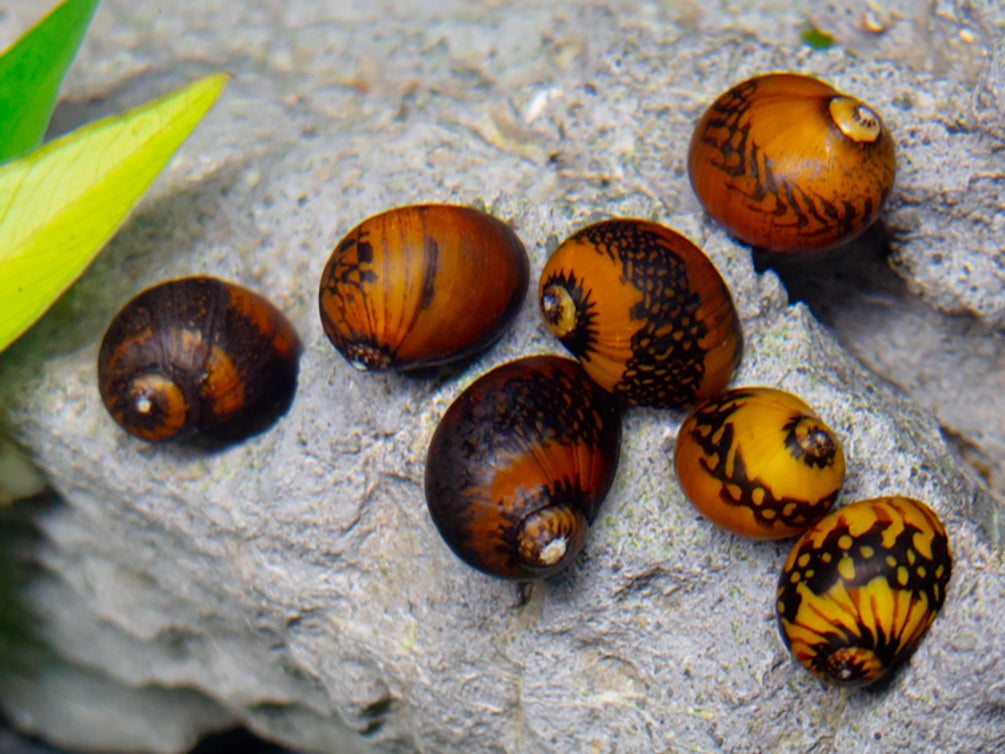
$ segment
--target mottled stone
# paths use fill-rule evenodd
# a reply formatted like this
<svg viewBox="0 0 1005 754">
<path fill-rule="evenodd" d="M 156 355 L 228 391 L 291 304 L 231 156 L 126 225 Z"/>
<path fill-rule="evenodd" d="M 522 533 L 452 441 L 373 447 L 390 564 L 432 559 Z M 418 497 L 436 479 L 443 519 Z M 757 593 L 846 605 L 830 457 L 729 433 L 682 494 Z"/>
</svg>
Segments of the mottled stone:
<svg viewBox="0 0 1005 754">
<path fill-rule="evenodd" d="M 466 3 L 176 2 L 171 7 L 105 0 L 65 87 L 58 129 L 136 104 L 204 72 L 226 67 L 237 76 L 106 251 L 55 309 L 2 357 L 3 429 L 41 469 L 61 500 L 18 506 L 41 536 L 19 538 L 7 551 L 33 564 L 20 593 L 37 635 L 59 661 L 0 685 L 0 702 L 14 724 L 53 740 L 108 750 L 179 751 L 204 732 L 237 722 L 295 749 L 336 752 L 581 752 L 994 749 L 1003 743 L 1004 601 L 997 506 L 967 474 L 933 417 L 850 355 L 802 304 L 790 304 L 775 273 L 756 274 L 749 249 L 732 241 L 699 211 L 683 165 L 692 123 L 716 94 L 751 73 L 786 68 L 817 74 L 877 107 L 897 134 L 905 180 L 892 198 L 890 223 L 910 234 L 942 214 L 918 187 L 929 148 L 947 164 L 967 161 L 923 140 L 937 103 L 963 98 L 955 69 L 933 74 L 920 93 L 915 72 L 889 61 L 799 46 L 799 3 L 738 2 L 733 16 L 683 4 L 501 3 L 477 12 Z M 364 217 L 393 205 L 445 200 L 478 206 L 511 223 L 530 253 L 533 280 L 560 239 L 588 222 L 616 215 L 650 218 L 674 227 L 706 250 L 734 293 L 748 344 L 735 384 L 780 385 L 807 400 L 844 442 L 849 471 L 842 500 L 903 493 L 926 500 L 944 518 L 956 561 L 946 606 L 912 660 L 878 690 L 851 693 L 822 686 L 788 655 L 773 622 L 775 583 L 788 546 L 743 540 L 715 528 L 686 503 L 673 477 L 671 452 L 683 413 L 636 409 L 626 415 L 621 470 L 577 562 L 564 574 L 526 588 L 485 576 L 460 563 L 438 537 L 425 509 L 422 487 L 425 447 L 442 411 L 476 376 L 517 355 L 559 351 L 528 296 L 514 326 L 489 353 L 463 367 L 425 377 L 362 374 L 351 368 L 325 339 L 316 313 L 318 277 L 334 242 Z M 292 409 L 271 430 L 221 452 L 146 445 L 119 430 L 100 405 L 94 372 L 99 335 L 122 302 L 153 281 L 198 272 L 216 273 L 265 293 L 293 319 L 306 345 Z M 5 40 L 34 18 L 35 6 L 19 1 L 0 24 Z M 74 704 L 103 695 L 133 703 Z M 944 118 L 936 136 L 955 139 Z M 961 179 L 932 167 L 945 184 Z"/>
</svg>

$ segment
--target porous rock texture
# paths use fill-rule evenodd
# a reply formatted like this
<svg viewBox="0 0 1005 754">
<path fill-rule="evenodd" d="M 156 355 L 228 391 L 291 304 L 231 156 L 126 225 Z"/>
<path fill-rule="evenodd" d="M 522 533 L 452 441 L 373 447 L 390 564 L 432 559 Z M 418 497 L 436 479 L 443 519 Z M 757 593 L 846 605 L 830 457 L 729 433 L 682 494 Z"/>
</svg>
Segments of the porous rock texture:
<svg viewBox="0 0 1005 754">
<path fill-rule="evenodd" d="M 3 431 L 42 470 L 56 496 L 15 506 L 22 527 L 6 529 L 5 552 L 23 563 L 20 604 L 32 633 L 16 672 L 0 680 L 0 704 L 16 726 L 67 746 L 108 751 L 182 752 L 208 731 L 239 724 L 296 750 L 334 752 L 536 752 L 997 750 L 1005 744 L 1005 601 L 998 505 L 945 441 L 937 420 L 850 355 L 801 303 L 790 303 L 775 273 L 756 274 L 749 249 L 732 241 L 702 213 L 688 186 L 684 158 L 692 124 L 717 92 L 754 73 L 785 68 L 819 75 L 880 109 L 900 144 L 900 186 L 890 201 L 903 249 L 918 228 L 945 220 L 938 206 L 911 198 L 929 156 L 965 164 L 951 128 L 936 128 L 927 146 L 913 136 L 993 58 L 993 35 L 968 42 L 974 66 L 922 62 L 930 95 L 919 96 L 917 64 L 840 43 L 823 51 L 799 43 L 807 19 L 795 2 L 735 2 L 731 11 L 704 12 L 697 3 L 436 3 L 184 1 L 165 5 L 105 0 L 68 80 L 53 131 L 132 106 L 204 72 L 226 68 L 236 75 L 225 94 L 93 267 L 39 324 L 2 356 Z M 477 376 L 512 357 L 561 350 L 544 329 L 531 293 L 511 330 L 489 353 L 465 366 L 422 377 L 360 374 L 331 349 L 316 315 L 317 280 L 331 248 L 356 222 L 387 207 L 432 200 L 477 205 L 509 222 L 527 245 L 535 276 L 560 239 L 589 221 L 617 215 L 651 218 L 674 227 L 705 248 L 731 288 L 743 321 L 747 349 L 735 383 L 778 385 L 805 398 L 841 436 L 849 462 L 843 501 L 890 493 L 928 500 L 947 524 L 956 565 L 944 611 L 910 662 L 872 691 L 842 691 L 822 685 L 790 658 L 774 626 L 774 591 L 787 544 L 749 542 L 716 529 L 685 502 L 672 475 L 672 447 L 683 413 L 636 409 L 626 415 L 620 473 L 578 561 L 563 575 L 526 587 L 480 575 L 457 560 L 440 540 L 425 511 L 422 486 L 425 447 L 443 409 Z M 220 452 L 145 444 L 119 430 L 100 405 L 94 371 L 99 334 L 122 303 L 148 284 L 200 271 L 260 289 L 290 315 L 306 343 L 294 405 L 271 430 Z M 36 4 L 14 1 L 0 24 L 6 42 L 38 17 Z"/>
<path fill-rule="evenodd" d="M 833 33 L 850 50 L 865 57 L 890 59 L 896 65 L 897 73 L 862 89 L 858 95 L 872 102 L 884 101 L 883 113 L 893 127 L 899 149 L 898 186 L 884 216 L 890 230 L 891 262 L 912 290 L 938 308 L 952 313 L 972 312 L 999 328 L 1005 325 L 1005 266 L 1002 237 L 1005 219 L 1001 212 L 1002 149 L 1005 144 L 1005 58 L 1002 33 L 1005 28 L 1005 9 L 1000 2 L 888 0 L 878 3 L 871 0 L 811 0 L 805 4 L 808 16 L 817 26 Z"/>
</svg>

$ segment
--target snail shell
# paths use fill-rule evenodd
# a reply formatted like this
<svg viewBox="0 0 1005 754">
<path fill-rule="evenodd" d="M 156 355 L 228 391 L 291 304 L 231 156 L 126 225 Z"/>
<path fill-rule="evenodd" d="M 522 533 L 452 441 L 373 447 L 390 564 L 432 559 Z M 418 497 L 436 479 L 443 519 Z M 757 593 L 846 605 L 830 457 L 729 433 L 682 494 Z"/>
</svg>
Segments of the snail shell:
<svg viewBox="0 0 1005 754">
<path fill-rule="evenodd" d="M 655 223 L 632 219 L 613 219 L 594 224 L 577 231 L 553 252 L 542 273 L 539 289 L 540 308 L 545 322 L 597 384 L 634 404 L 659 407 L 680 407 L 719 393 L 729 382 L 742 354 L 742 331 L 729 291 L 715 267 L 699 248 L 675 231 Z"/>
<path fill-rule="evenodd" d="M 781 636 L 796 658 L 816 676 L 843 686 L 862 686 L 873 682 L 910 654 L 923 637 L 944 603 L 952 566 L 947 534 L 938 516 L 925 503 L 906 497 L 882 497 L 844 505 L 815 524 L 798 539 L 785 561 L 778 587 L 777 612 Z"/>
<path fill-rule="evenodd" d="M 261 430 L 289 406 L 295 387 L 301 343 L 291 324 L 274 306 L 257 294 L 239 286 L 210 277 L 196 276 L 161 283 L 138 294 L 114 317 L 101 343 L 98 361 L 98 382 L 102 400 L 115 421 L 138 438 L 154 442 L 200 433 L 229 442 Z"/>
<path fill-rule="evenodd" d="M 716 100 L 701 117 L 690 142 L 688 166 L 692 187 L 707 211 L 739 239 L 754 246 L 779 252 L 824 250 L 850 241 L 863 232 L 876 218 L 893 185 L 895 174 L 894 143 L 880 116 L 867 105 L 814 78 L 789 72 L 758 76 L 738 84 Z"/>
<path fill-rule="evenodd" d="M 839 492 L 844 477 L 845 459 L 836 436 L 802 399 L 774 388 L 735 388 L 697 406 L 684 421 L 678 435 L 675 454 L 676 473 L 684 493 L 699 511 L 723 528 L 753 538 L 781 538 L 800 533 L 829 511 Z"/>
<path fill-rule="evenodd" d="M 463 561 L 487 574 L 516 579 L 543 578 L 564 569 L 575 558 L 614 478 L 619 452 L 622 420 L 615 400 L 591 381 L 575 361 L 555 356 L 532 356 L 503 364 L 475 381 L 450 405 L 435 431 L 428 450 L 425 475 L 425 497 L 433 521 L 446 543 Z"/>
<path fill-rule="evenodd" d="M 474 355 L 497 341 L 525 298 L 529 277 L 529 261 L 521 241 L 507 225 L 488 215 L 466 207 L 443 205 L 402 206 L 366 219 L 347 234 L 335 248 L 324 269 L 318 296 L 323 329 L 333 344 L 354 367 L 371 370 L 404 370 L 431 366 Z"/>
</svg>

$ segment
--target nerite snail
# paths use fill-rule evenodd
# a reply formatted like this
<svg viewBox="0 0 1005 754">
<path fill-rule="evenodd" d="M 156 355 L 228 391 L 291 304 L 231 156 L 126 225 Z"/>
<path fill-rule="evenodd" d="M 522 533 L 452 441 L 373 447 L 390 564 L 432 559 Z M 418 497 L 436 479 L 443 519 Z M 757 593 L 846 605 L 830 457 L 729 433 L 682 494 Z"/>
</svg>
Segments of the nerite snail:
<svg viewBox="0 0 1005 754">
<path fill-rule="evenodd" d="M 425 494 L 431 518 L 448 546 L 467 564 L 492 575 L 520 579 L 543 578 L 566 568 L 576 556 L 614 478 L 620 446 L 621 420 L 616 400 L 592 382 L 575 361 L 555 356 L 536 356 L 505 363 L 477 379 L 447 408 L 428 447 L 425 476 Z"/>
<path fill-rule="evenodd" d="M 721 527 L 752 538 L 781 538 L 800 533 L 828 512 L 838 495 L 844 476 L 845 460 L 838 438 L 802 399 L 782 390 L 761 387 L 733 388 L 697 406 L 683 422 L 676 443 L 674 467 L 684 493 L 697 509 Z"/>
<path fill-rule="evenodd" d="M 352 366 L 369 370 L 404 370 L 431 366 L 474 355 L 497 341 L 525 298 L 529 277 L 529 261 L 521 241 L 508 226 L 491 216 L 467 207 L 444 205 L 418 205 L 392 209 L 364 220 L 339 242 L 323 270 L 319 293 L 319 309 L 324 332 Z"/>
<path fill-rule="evenodd" d="M 597 384 L 634 404 L 659 407 L 680 407 L 719 393 L 729 382 L 742 354 L 742 331 L 730 294 L 716 268 L 700 249 L 675 231 L 645 220 L 612 219 L 585 227 L 560 244 L 543 268 L 539 289 L 539 303 L 544 321 Z"/>
<path fill-rule="evenodd" d="M 894 183 L 895 159 L 893 140 L 879 115 L 869 106 L 812 77 L 789 73 L 756 76 L 739 84 L 720 96 L 699 120 L 689 145 L 688 166 L 691 183 L 704 208 L 737 238 L 751 245 L 779 252 L 824 250 L 853 240 L 875 220 Z"/>
<path fill-rule="evenodd" d="M 777 615 L 782 638 L 796 658 L 819 678 L 846 686 L 860 686 L 874 682 L 910 654 L 923 637 L 943 605 L 952 568 L 947 532 L 934 510 L 918 500 L 896 496 L 859 501 L 839 508 L 807 530 L 794 545 L 784 564 L 777 592 Z"/>
<path fill-rule="evenodd" d="M 289 405 L 295 387 L 301 343 L 291 324 L 273 305 L 257 294 L 239 286 L 210 277 L 196 276 L 161 283 L 138 294 L 114 317 L 101 343 L 98 361 L 98 384 L 103 402 L 115 421 L 135 436 L 148 441 L 162 441 L 199 433 L 232 441 L 262 429 Z"/>
</svg>

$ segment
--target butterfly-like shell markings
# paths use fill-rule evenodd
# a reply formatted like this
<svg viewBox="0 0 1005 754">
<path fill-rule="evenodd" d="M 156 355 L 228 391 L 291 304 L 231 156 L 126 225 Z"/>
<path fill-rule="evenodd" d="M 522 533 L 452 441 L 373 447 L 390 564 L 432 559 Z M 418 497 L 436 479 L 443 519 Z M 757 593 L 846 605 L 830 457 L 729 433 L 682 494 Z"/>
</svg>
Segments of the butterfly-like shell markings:
<svg viewBox="0 0 1005 754">
<path fill-rule="evenodd" d="M 938 516 L 929 506 L 912 498 L 893 496 L 855 502 L 837 509 L 804 533 L 792 548 L 784 564 L 777 592 L 777 616 L 782 637 L 796 658 L 816 676 L 843 686 L 861 686 L 874 682 L 911 653 L 928 630 L 945 601 L 952 565 L 947 533 Z"/>
</svg>

